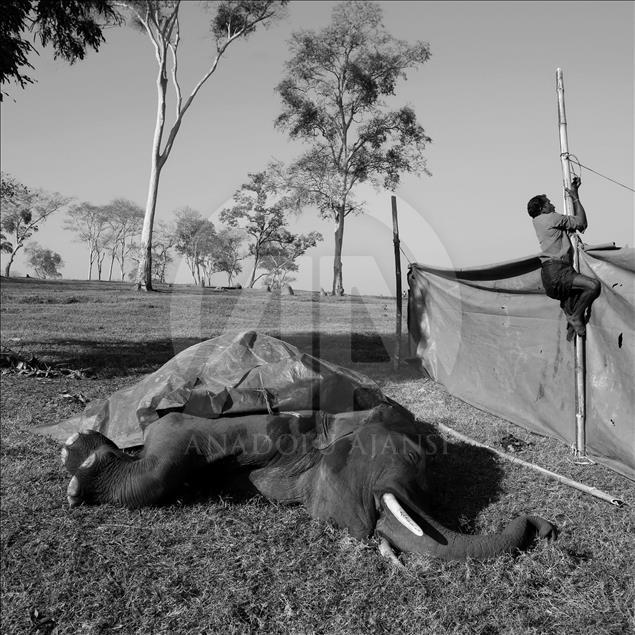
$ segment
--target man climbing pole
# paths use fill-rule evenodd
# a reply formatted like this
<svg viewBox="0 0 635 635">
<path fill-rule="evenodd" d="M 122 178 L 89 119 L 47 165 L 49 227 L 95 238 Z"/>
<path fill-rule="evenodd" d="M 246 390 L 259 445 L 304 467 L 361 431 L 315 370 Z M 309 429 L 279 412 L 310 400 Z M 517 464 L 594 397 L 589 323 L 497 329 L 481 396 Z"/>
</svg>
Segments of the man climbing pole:
<svg viewBox="0 0 635 635">
<path fill-rule="evenodd" d="M 573 248 L 568 234 L 577 231 L 584 232 L 587 227 L 586 213 L 579 199 L 580 178 L 576 176 L 572 181 L 571 188 L 566 188 L 567 193 L 573 201 L 574 215 L 556 214 L 554 206 L 546 195 L 538 195 L 529 200 L 527 208 L 540 244 L 541 276 L 546 293 L 549 297 L 560 300 L 560 305 L 568 321 L 568 331 L 567 340 L 571 340 L 574 332 L 580 336 L 584 336 L 586 331 L 585 325 L 588 320 L 591 304 L 599 296 L 601 287 L 598 280 L 576 272 L 573 266 Z"/>
</svg>

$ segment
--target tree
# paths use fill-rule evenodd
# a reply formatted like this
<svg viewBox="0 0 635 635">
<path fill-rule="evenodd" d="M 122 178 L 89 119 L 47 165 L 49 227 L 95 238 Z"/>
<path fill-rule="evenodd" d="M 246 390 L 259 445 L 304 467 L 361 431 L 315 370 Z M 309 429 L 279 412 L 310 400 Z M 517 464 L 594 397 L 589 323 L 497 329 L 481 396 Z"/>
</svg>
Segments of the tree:
<svg viewBox="0 0 635 635">
<path fill-rule="evenodd" d="M 292 204 L 287 197 L 281 195 L 276 173 L 276 168 L 272 167 L 262 172 L 248 174 L 249 181 L 241 186 L 234 195 L 233 199 L 235 203 L 233 207 L 222 210 L 220 220 L 229 226 L 243 230 L 252 241 L 249 245 L 249 253 L 254 259 L 250 280 L 248 284 L 251 289 L 254 285 L 256 280 L 256 272 L 260 265 L 261 254 L 267 246 L 278 239 L 278 233 L 286 224 L 286 214 L 292 208 Z"/>
<path fill-rule="evenodd" d="M 170 252 L 176 243 L 176 232 L 175 227 L 164 222 L 160 222 L 154 227 L 153 237 L 152 276 L 154 281 L 166 284 L 167 267 L 174 260 Z M 136 280 L 137 270 L 142 257 L 142 249 L 140 244 L 135 242 L 131 244 L 128 253 L 130 259 L 134 264 L 134 268 L 128 272 L 127 276 L 130 281 Z"/>
<path fill-rule="evenodd" d="M 37 50 L 27 38 L 29 31 L 44 46 L 50 43 L 53 47 L 55 58 L 61 57 L 72 64 L 76 61 L 84 58 L 89 47 L 97 51 L 104 41 L 103 28 L 108 24 L 120 24 L 122 19 L 114 7 L 115 2 L 108 0 L 2 0 L 2 21 L 0 21 L 0 84 L 15 82 L 22 88 L 33 81 L 26 73 L 26 69 L 34 69 L 33 65 L 29 62 L 29 55 Z M 0 100 L 8 93 L 1 91 Z"/>
<path fill-rule="evenodd" d="M 305 235 L 294 235 L 284 229 L 279 234 L 277 240 L 268 244 L 263 251 L 262 255 L 261 266 L 265 271 L 266 281 L 273 288 L 281 288 L 289 279 L 287 274 L 298 270 L 296 259 L 305 254 L 308 249 L 314 247 L 318 242 L 323 240 L 323 236 L 318 232 L 311 232 Z"/>
<path fill-rule="evenodd" d="M 205 221 L 197 237 L 197 241 L 199 249 L 199 262 L 202 275 L 199 279 L 200 286 L 212 286 L 212 278 L 214 274 L 220 271 L 219 264 L 217 257 L 219 252 L 219 238 L 211 221 Z"/>
<path fill-rule="evenodd" d="M 107 206 L 96 206 L 87 202 L 83 202 L 70 207 L 65 221 L 64 228 L 77 233 L 79 241 L 86 243 L 89 251 L 89 257 L 88 280 L 92 280 L 93 265 L 97 267 L 98 280 L 101 280 L 103 262 L 106 255 L 109 236 L 109 212 Z"/>
<path fill-rule="evenodd" d="M 25 192 L 28 188 L 8 173 L 3 171 L 2 170 L 0 181 L 0 197 L 3 202 L 11 200 L 19 194 Z"/>
<path fill-rule="evenodd" d="M 2 175 L 0 181 L 0 200 L 2 204 L 13 199 L 19 190 L 26 190 L 26 187 L 18 182 L 7 173 L 2 172 Z M 13 244 L 8 239 L 7 235 L 2 231 L 0 234 L 0 253 L 12 254 L 13 250 Z"/>
<path fill-rule="evenodd" d="M 61 273 L 57 270 L 64 265 L 60 254 L 49 249 L 41 247 L 38 243 L 34 243 L 25 249 L 25 253 L 28 254 L 28 264 L 32 266 L 37 277 L 42 279 L 51 278 L 61 278 Z"/>
<path fill-rule="evenodd" d="M 204 267 L 205 256 L 210 252 L 212 242 L 215 238 L 216 234 L 213 222 L 203 218 L 200 212 L 188 207 L 175 211 L 174 249 L 184 257 L 192 275 L 195 285 L 204 284 L 206 271 Z M 212 264 L 210 260 L 207 264 L 208 271 Z M 143 251 L 146 246 L 142 246 Z"/>
<path fill-rule="evenodd" d="M 286 64 L 286 76 L 276 88 L 283 102 L 283 109 L 276 121 L 277 126 L 287 131 L 291 137 L 307 142 L 311 146 L 291 168 L 289 173 L 299 204 L 316 206 L 322 216 L 335 222 L 335 241 L 333 293 L 343 294 L 343 281 L 341 257 L 345 218 L 351 213 L 363 211 L 364 205 L 354 200 L 354 187 L 366 181 L 394 190 L 403 172 L 426 171 L 423 150 L 430 139 L 418 123 L 414 112 L 409 106 L 390 111 L 382 98 L 394 95 L 397 80 L 406 77 L 406 71 L 426 61 L 430 54 L 428 44 L 420 42 L 411 45 L 396 39 L 385 31 L 380 7 L 370 2 L 351 1 L 338 4 L 333 11 L 331 24 L 319 32 L 301 31 L 293 34 L 290 45 L 291 57 Z"/>
<path fill-rule="evenodd" d="M 166 283 L 166 273 L 167 267 L 173 260 L 170 251 L 175 246 L 175 228 L 165 223 L 158 223 L 153 233 L 153 255 L 152 259 L 153 271 L 153 277 L 162 283 Z"/>
<path fill-rule="evenodd" d="M 13 246 L 11 242 L 7 238 L 7 237 L 4 233 L 0 232 L 0 252 L 3 253 L 11 254 L 13 250 Z"/>
<path fill-rule="evenodd" d="M 144 214 L 142 208 L 131 201 L 122 198 L 118 198 L 109 203 L 104 210 L 108 234 L 105 245 L 110 252 L 111 257 L 108 280 L 112 280 L 112 271 L 115 260 L 119 263 L 121 280 L 125 280 L 125 261 L 133 246 L 135 237 L 139 234 Z"/>
<path fill-rule="evenodd" d="M 216 258 L 216 266 L 218 271 L 228 274 L 228 285 L 231 286 L 233 277 L 242 272 L 242 267 L 241 262 L 245 257 L 240 248 L 244 240 L 243 232 L 228 228 L 223 228 L 217 233 Z"/>
<path fill-rule="evenodd" d="M 222 57 L 232 43 L 253 33 L 259 25 L 265 26 L 281 15 L 282 8 L 287 0 L 227 0 L 215 3 L 217 8 L 210 21 L 211 34 L 216 43 L 216 53 L 206 71 L 193 88 L 188 97 L 184 100 L 178 76 L 179 45 L 181 37 L 179 15 L 181 4 L 180 0 L 124 0 L 122 4 L 132 12 L 134 23 L 147 33 L 154 48 L 157 65 L 156 85 L 157 89 L 157 109 L 154 134 L 152 144 L 150 174 L 141 243 L 144 251 L 137 276 L 137 289 L 152 290 L 152 234 L 161 172 L 168 158 L 185 115 L 199 91 L 216 70 Z M 166 129 L 166 102 L 168 81 L 171 81 L 175 94 L 175 117 L 164 141 Z"/>
<path fill-rule="evenodd" d="M 71 199 L 58 193 L 50 193 L 40 189 L 33 190 L 27 187 L 8 174 L 3 172 L 1 177 L 2 183 L 0 190 L 0 226 L 2 230 L 2 251 L 9 255 L 9 259 L 5 267 L 5 276 L 9 277 L 12 264 L 18 252 L 23 248 L 25 243 L 34 233 L 38 231 L 42 223 L 52 214 L 68 205 Z"/>
</svg>

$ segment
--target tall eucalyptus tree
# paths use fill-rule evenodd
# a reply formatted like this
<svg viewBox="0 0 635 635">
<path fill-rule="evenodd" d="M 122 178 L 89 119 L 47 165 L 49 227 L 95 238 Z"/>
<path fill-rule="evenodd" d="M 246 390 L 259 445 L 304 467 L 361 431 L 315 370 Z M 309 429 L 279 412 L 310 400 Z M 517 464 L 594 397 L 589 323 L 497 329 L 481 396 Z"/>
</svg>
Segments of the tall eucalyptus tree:
<svg viewBox="0 0 635 635">
<path fill-rule="evenodd" d="M 260 26 L 265 26 L 280 16 L 287 0 L 226 0 L 215 3 L 201 3 L 206 7 L 216 6 L 210 18 L 210 33 L 216 44 L 208 67 L 187 96 L 183 93 L 179 77 L 179 46 L 182 38 L 179 16 L 183 3 L 179 0 L 122 0 L 119 4 L 127 7 L 132 14 L 134 23 L 146 33 L 152 43 L 156 59 L 156 80 L 157 104 L 155 125 L 151 152 L 150 173 L 141 242 L 141 256 L 136 282 L 138 289 L 152 290 L 152 235 L 161 173 L 169 156 L 186 113 L 201 89 L 217 69 L 222 57 L 233 43 L 252 34 Z M 174 90 L 175 104 L 174 119 L 170 126 L 166 121 L 166 104 L 169 83 Z"/>
<path fill-rule="evenodd" d="M 345 219 L 350 214 L 363 211 L 364 205 L 354 199 L 354 187 L 366 181 L 394 190 L 403 172 L 426 172 L 423 150 L 430 140 L 409 106 L 391 110 L 383 99 L 395 94 L 397 80 L 405 78 L 407 69 L 416 68 L 430 57 L 429 45 L 423 42 L 409 44 L 390 35 L 383 25 L 381 8 L 373 2 L 350 1 L 337 4 L 333 11 L 331 23 L 319 32 L 304 30 L 294 33 L 290 43 L 291 56 L 286 65 L 286 75 L 277 88 L 284 108 L 275 123 L 292 137 L 304 141 L 310 147 L 290 168 L 291 181 L 300 205 L 315 205 L 323 217 L 334 221 L 336 229 L 332 293 L 343 294 L 342 253 Z"/>
</svg>

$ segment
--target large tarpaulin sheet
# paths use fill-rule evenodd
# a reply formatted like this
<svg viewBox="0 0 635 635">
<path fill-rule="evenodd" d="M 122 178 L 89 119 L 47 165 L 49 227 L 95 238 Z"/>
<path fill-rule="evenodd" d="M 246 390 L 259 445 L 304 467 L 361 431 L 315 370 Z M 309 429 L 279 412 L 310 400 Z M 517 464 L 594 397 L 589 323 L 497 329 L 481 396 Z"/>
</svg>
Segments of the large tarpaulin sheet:
<svg viewBox="0 0 635 635">
<path fill-rule="evenodd" d="M 264 414 L 279 412 L 319 410 L 326 413 L 339 413 L 366 410 L 388 401 L 375 382 L 363 375 L 301 352 L 296 347 L 270 336 L 252 331 L 235 334 L 228 333 L 192 346 L 181 352 L 156 371 L 133 385 L 115 392 L 107 399 L 99 399 L 89 403 L 83 413 L 53 425 L 39 427 L 34 430 L 63 442 L 73 433 L 82 430 L 97 430 L 122 447 L 142 446 L 146 428 L 168 412 L 180 412 L 210 419 L 250 414 Z"/>
<path fill-rule="evenodd" d="M 541 281 L 538 256 L 477 269 L 445 270 L 412 263 L 408 276 L 409 288 L 408 320 L 411 343 L 426 372 L 462 400 L 533 431 L 574 445 L 576 412 L 574 343 L 566 340 L 566 319 L 557 301 L 546 297 Z M 635 367 L 635 249 L 589 249 L 580 253 L 580 271 L 601 281 L 601 296 L 594 302 L 586 338 L 586 449 L 590 457 L 635 480 L 634 371 Z"/>
</svg>

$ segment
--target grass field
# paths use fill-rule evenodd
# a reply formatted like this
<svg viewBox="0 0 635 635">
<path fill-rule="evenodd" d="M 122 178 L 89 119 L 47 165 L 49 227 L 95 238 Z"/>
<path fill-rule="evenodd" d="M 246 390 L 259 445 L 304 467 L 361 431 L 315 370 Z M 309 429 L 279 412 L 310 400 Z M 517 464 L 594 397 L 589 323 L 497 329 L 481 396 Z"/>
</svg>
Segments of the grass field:
<svg viewBox="0 0 635 635">
<path fill-rule="evenodd" d="M 153 370 L 186 346 L 229 330 L 255 329 L 281 337 L 304 350 L 372 376 L 386 393 L 411 410 L 434 435 L 434 423 L 442 423 L 496 448 L 509 432 L 527 444 L 518 456 L 609 492 L 629 502 L 635 501 L 635 484 L 601 466 L 583 467 L 574 464 L 568 448 L 466 405 L 408 365 L 394 373 L 390 359 L 394 343 L 394 300 L 376 297 L 323 297 L 303 291 L 292 297 L 251 290 L 219 292 L 179 286 L 141 295 L 120 284 L 2 279 L 2 344 L 21 354 L 80 373 L 45 377 L 2 374 L 1 505 L 1 633 L 480 633 L 625 633 L 634 631 L 634 519 L 631 506 L 619 509 L 498 458 L 488 451 L 437 437 L 439 452 L 429 457 L 430 500 L 440 520 L 453 529 L 468 532 L 498 531 L 517 513 L 537 512 L 559 525 L 560 538 L 516 557 L 506 556 L 487 562 L 441 562 L 404 554 L 405 569 L 397 570 L 378 554 L 375 541 L 358 542 L 341 530 L 311 519 L 302 507 L 283 507 L 263 499 L 224 491 L 210 500 L 197 496 L 162 507 L 132 511 L 111 506 L 68 508 L 64 497 L 68 478 L 60 465 L 58 444 L 28 431 L 37 424 L 59 421 L 82 410 L 84 400 L 104 397 Z"/>
</svg>

